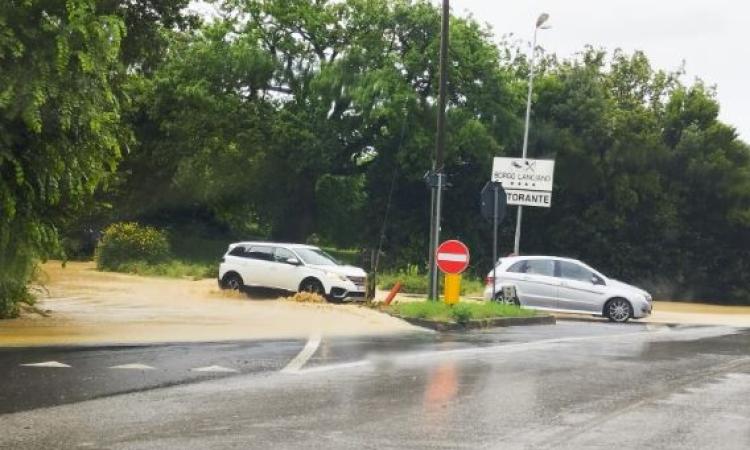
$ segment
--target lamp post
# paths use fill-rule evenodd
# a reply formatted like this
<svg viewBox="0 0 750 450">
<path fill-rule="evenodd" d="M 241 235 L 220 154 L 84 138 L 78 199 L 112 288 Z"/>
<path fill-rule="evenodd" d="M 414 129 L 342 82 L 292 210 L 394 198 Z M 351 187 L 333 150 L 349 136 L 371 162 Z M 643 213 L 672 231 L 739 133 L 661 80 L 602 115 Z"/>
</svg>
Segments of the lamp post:
<svg viewBox="0 0 750 450">
<path fill-rule="evenodd" d="M 543 13 L 538 17 L 535 26 L 530 61 L 530 66 L 527 101 L 525 119 L 525 125 L 522 152 L 522 158 L 526 159 L 527 155 L 528 141 L 528 137 L 530 122 L 530 114 L 533 86 L 537 33 L 539 29 L 547 29 L 552 28 L 548 25 L 544 25 L 549 18 L 549 14 Z M 518 205 L 514 247 L 514 254 L 520 254 L 520 241 L 522 217 L 522 206 Z"/>
</svg>

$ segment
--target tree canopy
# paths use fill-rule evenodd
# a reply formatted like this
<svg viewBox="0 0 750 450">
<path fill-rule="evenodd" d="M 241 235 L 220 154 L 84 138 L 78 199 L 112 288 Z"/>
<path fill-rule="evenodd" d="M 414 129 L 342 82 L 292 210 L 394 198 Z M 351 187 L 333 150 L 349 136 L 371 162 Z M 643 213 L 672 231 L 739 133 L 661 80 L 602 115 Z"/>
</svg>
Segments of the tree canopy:
<svg viewBox="0 0 750 450">
<path fill-rule="evenodd" d="M 221 17 L 202 25 L 183 11 L 187 0 L 7 2 L 0 15 L 0 113 L 0 161 L 3 222 L 0 226 L 0 260 L 5 266 L 22 259 L 24 272 L 31 266 L 19 253 L 47 255 L 55 243 L 55 228 L 76 229 L 83 218 L 101 227 L 114 220 L 137 220 L 168 226 L 196 220 L 228 236 L 304 241 L 313 239 L 329 245 L 375 249 L 383 238 L 386 265 L 426 264 L 429 192 L 422 178 L 431 165 L 435 128 L 440 16 L 436 6 L 425 0 L 270 0 L 216 0 Z M 555 187 L 551 209 L 527 208 L 522 239 L 523 252 L 580 257 L 607 272 L 647 286 L 664 296 L 750 302 L 750 150 L 732 127 L 720 122 L 714 88 L 697 81 L 686 85 L 681 73 L 654 69 L 644 53 L 607 52 L 590 46 L 570 60 L 543 54 L 534 92 L 529 157 L 556 159 Z M 491 264 L 491 229 L 479 216 L 479 191 L 489 177 L 493 156 L 520 156 L 528 65 L 525 54 L 470 18 L 451 17 L 446 169 L 451 186 L 446 192 L 442 236 L 464 239 L 472 249 L 474 273 L 483 274 Z M 511 252 L 513 225 L 507 220 L 501 232 L 501 253 Z"/>
</svg>

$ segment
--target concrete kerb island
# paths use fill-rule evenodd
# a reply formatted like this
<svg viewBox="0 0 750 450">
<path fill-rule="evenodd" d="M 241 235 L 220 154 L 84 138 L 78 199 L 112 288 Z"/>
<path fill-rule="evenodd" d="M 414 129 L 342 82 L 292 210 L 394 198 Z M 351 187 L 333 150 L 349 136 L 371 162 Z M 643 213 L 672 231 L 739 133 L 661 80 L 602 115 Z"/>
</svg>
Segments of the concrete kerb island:
<svg viewBox="0 0 750 450">
<path fill-rule="evenodd" d="M 438 331 L 464 331 L 474 329 L 515 326 L 538 325 L 552 325 L 556 323 L 555 317 L 551 315 L 540 315 L 529 317 L 501 317 L 471 320 L 463 323 L 454 322 L 436 321 L 428 319 L 403 317 L 395 314 L 390 314 L 393 316 L 403 320 L 413 325 L 432 329 Z"/>
</svg>

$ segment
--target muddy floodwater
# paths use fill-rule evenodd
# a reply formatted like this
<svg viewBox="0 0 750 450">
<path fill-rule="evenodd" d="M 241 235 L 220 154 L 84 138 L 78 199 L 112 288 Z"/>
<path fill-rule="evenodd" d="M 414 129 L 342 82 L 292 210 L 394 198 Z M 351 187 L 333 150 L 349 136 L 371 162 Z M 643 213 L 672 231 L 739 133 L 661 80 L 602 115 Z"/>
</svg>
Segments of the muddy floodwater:
<svg viewBox="0 0 750 450">
<path fill-rule="evenodd" d="M 63 267 L 61 263 L 53 261 L 42 265 L 43 275 L 41 281 L 44 287 L 36 306 L 43 314 L 26 313 L 19 319 L 0 321 L 0 346 L 209 341 L 308 336 L 312 333 L 340 335 L 382 334 L 417 330 L 412 326 L 391 317 L 357 305 L 300 304 L 266 294 L 261 297 L 249 297 L 243 294 L 221 291 L 214 279 L 198 280 L 145 277 L 97 271 L 92 263 L 70 262 Z"/>
</svg>

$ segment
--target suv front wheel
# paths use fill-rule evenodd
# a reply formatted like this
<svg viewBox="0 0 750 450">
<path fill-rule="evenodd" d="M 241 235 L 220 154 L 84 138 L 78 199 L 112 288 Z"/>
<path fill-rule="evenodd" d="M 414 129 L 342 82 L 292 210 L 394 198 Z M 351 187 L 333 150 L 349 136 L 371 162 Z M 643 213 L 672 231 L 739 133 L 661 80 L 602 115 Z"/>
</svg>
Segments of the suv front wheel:
<svg viewBox="0 0 750 450">
<path fill-rule="evenodd" d="M 231 272 L 225 275 L 222 279 L 222 285 L 225 289 L 234 290 L 238 290 L 238 291 L 242 289 L 244 285 L 242 278 L 236 273 Z"/>
<path fill-rule="evenodd" d="M 321 282 L 313 278 L 309 278 L 304 280 L 300 285 L 299 290 L 301 292 L 307 292 L 316 294 L 321 296 L 325 296 L 325 290 Z"/>
</svg>

